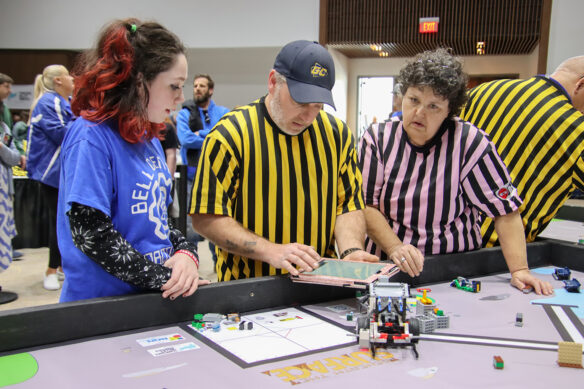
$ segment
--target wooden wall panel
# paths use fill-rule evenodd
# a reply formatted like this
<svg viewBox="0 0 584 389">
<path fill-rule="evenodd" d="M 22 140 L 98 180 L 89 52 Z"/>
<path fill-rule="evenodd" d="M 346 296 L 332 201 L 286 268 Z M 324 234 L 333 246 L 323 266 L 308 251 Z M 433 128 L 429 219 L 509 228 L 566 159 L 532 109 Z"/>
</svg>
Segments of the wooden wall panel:
<svg viewBox="0 0 584 389">
<path fill-rule="evenodd" d="M 52 64 L 61 64 L 71 70 L 79 52 L 63 50 L 0 50 L 0 72 L 9 75 L 15 82 L 15 84 L 33 84 L 37 74 L 40 74 L 45 67 Z"/>
<path fill-rule="evenodd" d="M 321 43 L 337 49 L 350 57 L 372 57 L 380 55 L 371 49 L 369 45 L 378 45 L 392 57 L 410 57 L 421 51 L 442 47 L 451 47 L 456 55 L 476 55 L 476 43 L 484 40 L 486 55 L 528 54 L 532 52 L 540 40 L 544 0 L 348 0 L 321 0 L 326 6 L 327 17 L 320 19 L 325 21 L 326 26 L 321 26 Z M 419 21 L 420 17 L 440 17 L 439 32 L 434 34 L 419 34 Z"/>
</svg>

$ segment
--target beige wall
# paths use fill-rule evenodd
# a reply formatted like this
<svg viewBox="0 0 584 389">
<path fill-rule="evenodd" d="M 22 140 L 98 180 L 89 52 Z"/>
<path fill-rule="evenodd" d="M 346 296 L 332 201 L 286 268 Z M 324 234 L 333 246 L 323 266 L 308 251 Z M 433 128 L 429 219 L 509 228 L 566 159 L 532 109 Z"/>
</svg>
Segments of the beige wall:
<svg viewBox="0 0 584 389">
<path fill-rule="evenodd" d="M 320 0 L 211 0 L 110 0 L 90 1 L 68 0 L 0 0 L 0 49 L 83 49 L 91 47 L 100 28 L 112 19 L 134 17 L 144 20 L 156 20 L 178 35 L 187 48 L 276 47 L 297 39 L 318 40 Z"/>
<path fill-rule="evenodd" d="M 580 0 L 554 0 L 552 3 L 552 13 L 551 18 L 547 64 L 547 72 L 551 74 L 559 64 L 570 57 L 584 55 L 584 30 L 582 26 L 582 16 L 584 13 L 584 1 Z"/>
<path fill-rule="evenodd" d="M 335 85 L 332 92 L 336 108 L 336 111 L 325 105 L 325 110 L 344 120 L 346 119 L 349 102 L 348 97 L 348 93 L 350 81 L 349 77 L 350 63 L 349 59 L 347 57 L 335 50 L 329 50 L 335 63 Z"/>
<path fill-rule="evenodd" d="M 213 99 L 217 104 L 232 109 L 237 106 L 247 104 L 259 98 L 267 93 L 268 74 L 280 49 L 279 47 L 252 47 L 248 48 L 232 48 L 228 49 L 220 48 L 210 48 L 189 49 L 187 54 L 189 77 L 184 89 L 185 99 L 192 99 L 193 95 L 192 83 L 195 74 L 210 74 L 215 83 Z"/>
</svg>

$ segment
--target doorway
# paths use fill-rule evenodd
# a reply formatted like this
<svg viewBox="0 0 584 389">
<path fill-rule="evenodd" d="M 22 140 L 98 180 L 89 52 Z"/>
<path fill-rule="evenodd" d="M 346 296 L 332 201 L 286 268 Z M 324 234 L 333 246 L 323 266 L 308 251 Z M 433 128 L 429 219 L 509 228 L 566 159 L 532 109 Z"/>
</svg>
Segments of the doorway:
<svg viewBox="0 0 584 389">
<path fill-rule="evenodd" d="M 377 76 L 369 77 L 358 77 L 358 101 L 357 132 L 358 140 L 371 124 L 375 122 L 382 122 L 388 119 L 389 115 L 392 110 L 393 97 L 394 77 Z"/>
</svg>

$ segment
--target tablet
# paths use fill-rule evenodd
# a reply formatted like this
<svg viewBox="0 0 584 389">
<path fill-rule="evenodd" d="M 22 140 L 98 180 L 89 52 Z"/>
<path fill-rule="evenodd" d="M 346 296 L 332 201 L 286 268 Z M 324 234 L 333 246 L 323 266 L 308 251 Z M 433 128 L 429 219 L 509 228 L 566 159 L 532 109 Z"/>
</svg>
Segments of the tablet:
<svg viewBox="0 0 584 389">
<path fill-rule="evenodd" d="M 297 282 L 320 284 L 364 289 L 371 283 L 376 280 L 382 275 L 391 276 L 399 272 L 399 268 L 395 264 L 390 263 L 350 261 L 333 259 L 323 259 L 319 264 L 318 268 L 310 272 L 304 272 L 295 277 L 291 275 L 292 281 Z"/>
</svg>

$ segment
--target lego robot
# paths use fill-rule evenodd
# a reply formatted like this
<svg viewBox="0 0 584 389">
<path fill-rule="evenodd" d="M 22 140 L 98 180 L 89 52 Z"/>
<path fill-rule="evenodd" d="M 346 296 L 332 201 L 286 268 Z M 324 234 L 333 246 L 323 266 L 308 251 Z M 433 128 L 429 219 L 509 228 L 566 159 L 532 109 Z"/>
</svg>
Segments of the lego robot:
<svg viewBox="0 0 584 389">
<path fill-rule="evenodd" d="M 467 279 L 463 277 L 457 277 L 457 279 L 453 280 L 450 285 L 451 287 L 455 287 L 462 290 L 468 291 L 473 293 L 477 293 L 480 292 L 481 286 L 481 282 L 479 281 L 470 281 Z"/>
<path fill-rule="evenodd" d="M 411 347 L 415 357 L 419 357 L 416 346 L 420 332 L 418 319 L 414 318 L 406 320 L 407 305 L 406 298 L 410 297 L 408 284 L 389 282 L 389 277 L 383 276 L 369 285 L 369 293 L 358 300 L 361 310 L 366 312 L 358 314 L 356 326 L 356 335 L 360 347 L 369 349 L 374 357 L 377 348 L 402 348 Z"/>
</svg>

